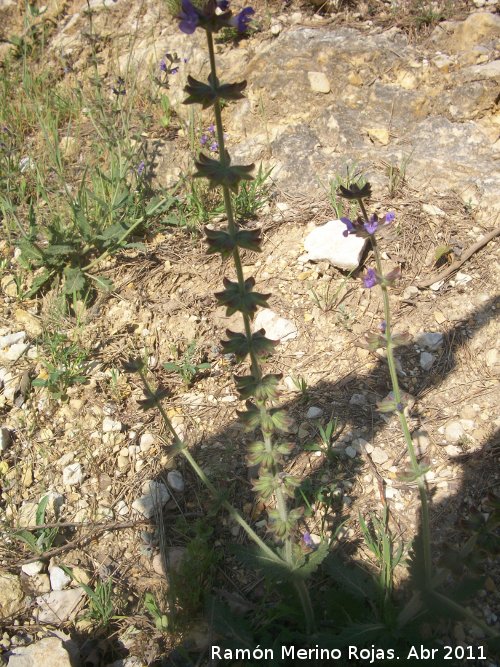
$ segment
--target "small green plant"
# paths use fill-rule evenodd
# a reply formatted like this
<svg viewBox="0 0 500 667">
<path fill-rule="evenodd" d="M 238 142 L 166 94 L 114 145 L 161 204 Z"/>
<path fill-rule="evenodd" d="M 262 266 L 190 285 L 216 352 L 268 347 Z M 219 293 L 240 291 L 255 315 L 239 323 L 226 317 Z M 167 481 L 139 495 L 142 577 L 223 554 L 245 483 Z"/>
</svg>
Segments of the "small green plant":
<svg viewBox="0 0 500 667">
<path fill-rule="evenodd" d="M 345 216 L 356 215 L 358 210 L 356 205 L 351 202 L 346 202 L 343 198 L 339 196 L 338 191 L 340 186 L 349 187 L 354 184 L 361 188 L 366 181 L 362 172 L 355 163 L 345 165 L 345 177 L 337 173 L 333 179 L 329 181 L 328 186 L 322 184 L 328 195 L 331 206 L 338 220 Z"/>
<path fill-rule="evenodd" d="M 387 165 L 386 172 L 388 179 L 388 186 L 389 196 L 393 197 L 400 193 L 406 182 L 406 174 L 409 163 L 411 161 L 412 153 L 408 155 L 403 155 L 399 165 L 389 164 Z"/>
<path fill-rule="evenodd" d="M 301 394 L 301 400 L 305 402 L 309 400 L 309 389 L 307 381 L 303 376 L 292 376 L 292 381 L 295 386 Z"/>
<path fill-rule="evenodd" d="M 379 583 L 385 602 L 389 600 L 393 590 L 393 576 L 394 570 L 400 562 L 403 554 L 403 546 L 402 542 L 394 551 L 393 539 L 389 530 L 389 509 L 385 504 L 382 513 L 382 518 L 376 514 L 372 514 L 368 524 L 360 513 L 359 516 L 359 522 L 364 538 L 365 543 L 376 559 L 380 567 L 380 572 Z"/>
<path fill-rule="evenodd" d="M 197 345 L 196 341 L 191 341 L 182 353 L 176 350 L 177 361 L 164 363 L 163 366 L 167 371 L 176 373 L 181 377 L 183 382 L 187 387 L 191 386 L 198 375 L 204 371 L 211 368 L 210 362 L 196 362 L 197 350 Z"/>
<path fill-rule="evenodd" d="M 164 631 L 168 630 L 169 626 L 169 622 L 167 614 L 163 613 L 158 605 L 157 601 L 155 597 L 152 593 L 146 593 L 144 599 L 144 608 L 152 617 L 156 627 L 160 631 Z"/>
<path fill-rule="evenodd" d="M 88 353 L 78 343 L 70 341 L 65 334 L 58 332 L 47 332 L 44 337 L 43 344 L 47 353 L 47 358 L 40 360 L 44 368 L 39 377 L 33 380 L 33 386 L 46 387 L 53 398 L 66 400 L 68 387 L 78 384 L 84 384 L 87 380 L 86 376 Z"/>
<path fill-rule="evenodd" d="M 338 426 L 338 422 L 337 418 L 331 418 L 324 427 L 320 422 L 316 424 L 320 441 L 313 443 L 304 445 L 304 451 L 317 451 L 325 453 L 328 460 L 332 460 L 335 455 L 333 447 L 335 439 L 334 436 Z"/>
<path fill-rule="evenodd" d="M 55 526 L 50 528 L 41 528 L 32 532 L 24 529 L 15 532 L 14 536 L 22 541 L 29 546 L 33 553 L 42 555 L 51 548 L 58 533 L 59 529 Z M 50 496 L 46 495 L 39 501 L 36 512 L 35 519 L 36 526 L 42 526 L 45 522 L 46 511 Z"/>
<path fill-rule="evenodd" d="M 167 94 L 162 94 L 160 98 L 160 106 L 161 110 L 160 123 L 163 128 L 166 129 L 170 126 L 172 113 L 170 100 Z"/>
<path fill-rule="evenodd" d="M 270 187 L 268 181 L 274 168 L 265 171 L 261 163 L 253 180 L 249 181 L 243 182 L 234 198 L 234 203 L 235 215 L 241 220 L 252 218 L 264 207 L 268 200 Z"/>
</svg>

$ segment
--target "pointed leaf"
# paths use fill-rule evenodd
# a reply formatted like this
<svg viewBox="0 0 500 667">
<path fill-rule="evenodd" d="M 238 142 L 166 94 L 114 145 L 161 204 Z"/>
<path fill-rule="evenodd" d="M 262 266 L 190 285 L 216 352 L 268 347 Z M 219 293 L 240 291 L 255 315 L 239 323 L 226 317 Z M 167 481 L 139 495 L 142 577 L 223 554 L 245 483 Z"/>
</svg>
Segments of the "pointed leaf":
<svg viewBox="0 0 500 667">
<path fill-rule="evenodd" d="M 352 184 L 347 188 L 341 185 L 339 187 L 339 194 L 343 197 L 349 200 L 358 200 L 371 197 L 371 186 L 367 181 L 361 188 L 356 184 Z"/>
<path fill-rule="evenodd" d="M 273 400 L 277 398 L 277 392 L 276 388 L 283 374 L 268 374 L 259 379 L 254 378 L 254 376 L 234 376 L 237 390 L 240 394 L 241 398 L 245 400 L 253 396 L 258 400 Z"/>
<path fill-rule="evenodd" d="M 274 347 L 280 342 L 271 340 L 265 337 L 265 330 L 261 329 L 252 335 L 250 342 L 244 333 L 231 332 L 230 330 L 226 330 L 226 334 L 230 340 L 221 342 L 223 349 L 226 354 L 234 354 L 237 360 L 241 361 L 249 354 L 251 348 L 259 360 L 272 354 Z"/>
<path fill-rule="evenodd" d="M 241 180 L 251 180 L 254 178 L 249 174 L 254 168 L 254 164 L 244 166 L 240 165 L 230 166 L 230 157 L 227 151 L 225 153 L 225 163 L 219 160 L 216 160 L 200 153 L 199 158 L 195 163 L 197 170 L 193 176 L 196 178 L 201 177 L 206 177 L 209 181 L 212 187 L 219 185 L 227 185 L 232 191 L 236 193 Z"/>
<path fill-rule="evenodd" d="M 219 302 L 227 307 L 226 313 L 228 317 L 238 311 L 248 315 L 252 318 L 258 307 L 268 307 L 267 301 L 271 295 L 269 294 L 264 294 L 252 291 L 255 284 L 255 279 L 252 276 L 245 281 L 243 286 L 226 278 L 223 281 L 225 289 L 223 292 L 214 293 Z"/>
<path fill-rule="evenodd" d="M 63 291 L 64 294 L 69 294 L 78 293 L 82 291 L 85 287 L 86 282 L 84 274 L 80 268 L 76 267 L 67 267 L 64 272 L 65 280 Z"/>
</svg>

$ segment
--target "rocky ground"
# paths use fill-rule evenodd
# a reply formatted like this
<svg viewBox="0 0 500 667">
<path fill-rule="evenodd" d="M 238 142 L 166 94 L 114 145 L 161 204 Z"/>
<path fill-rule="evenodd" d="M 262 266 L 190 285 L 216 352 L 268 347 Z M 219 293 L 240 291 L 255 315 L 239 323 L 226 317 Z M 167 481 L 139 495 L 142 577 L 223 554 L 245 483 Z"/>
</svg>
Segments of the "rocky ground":
<svg viewBox="0 0 500 667">
<path fill-rule="evenodd" d="M 294 450 L 288 469 L 308 481 L 310 511 L 304 526 L 316 541 L 346 520 L 338 538 L 347 545 L 357 542 L 357 557 L 371 561 L 361 540 L 358 515 L 381 510 L 381 483 L 391 511 L 392 530 L 407 546 L 418 530 L 417 489 L 397 476 L 406 469 L 406 449 L 396 418 L 381 415 L 374 406 L 390 392 L 385 356 L 358 346 L 364 333 L 377 327 L 384 315 L 378 291 L 363 288 L 361 267 L 373 266 L 373 257 L 330 225 L 333 236 L 313 240 L 319 227 L 338 217 L 328 183 L 349 170 L 364 172 L 373 186 L 372 210 L 397 214 L 391 232 L 381 241 L 386 267 L 400 266 L 403 276 L 391 292 L 395 328 L 409 333 L 412 341 L 398 352 L 400 382 L 409 396 L 409 423 L 420 456 L 431 465 L 427 478 L 436 551 L 464 540 L 463 520 L 479 512 L 486 516 L 499 492 L 498 334 L 499 230 L 498 103 L 500 19 L 495 1 L 419 5 L 409 2 L 331 3 L 324 7 L 269 4 L 257 11 L 259 30 L 237 43 L 217 44 L 223 80 L 248 79 L 247 99 L 224 110 L 228 145 L 235 161 L 252 161 L 271 171 L 256 222 L 263 230 L 263 254 L 244 256 L 245 275 L 255 275 L 260 292 L 271 292 L 271 312 L 263 310 L 256 325 L 281 342 L 267 368 L 282 373 L 282 399 L 293 419 Z M 4 633 L 0 645 L 10 664 L 76 664 L 136 667 L 161 660 L 181 641 L 202 653 L 211 637 L 209 628 L 196 617 L 180 635 L 163 632 L 143 601 L 148 593 L 156 595 L 161 608 L 167 586 L 161 552 L 166 553 L 186 590 L 212 586 L 228 597 L 253 605 L 257 576 L 235 567 L 224 553 L 201 572 L 183 569 L 183 559 L 212 558 L 210 543 L 217 553 L 228 540 L 244 542 L 243 535 L 223 515 L 212 516 L 210 499 L 184 462 L 168 454 L 169 437 L 155 412 L 141 410 L 141 379 L 122 370 L 128 357 L 146 355 L 152 376 L 171 391 L 164 403 L 170 417 L 208 476 L 231 497 L 258 529 L 263 529 L 263 508 L 255 505 L 244 459 L 249 438 L 235 418 L 240 405 L 232 376 L 239 368 L 221 353 L 220 341 L 226 328 L 238 329 L 238 319 L 226 317 L 214 296 L 231 268 L 206 253 L 201 235 L 167 225 L 146 238 L 146 249 L 129 249 L 104 261 L 101 268 L 116 289 L 70 316 L 59 308 L 55 289 L 31 301 L 20 298 L 16 245 L 4 241 L 0 323 L 2 543 L 0 547 L 0 611 Z M 179 71 L 169 77 L 168 95 L 175 113 L 167 130 L 157 125 L 142 139 L 152 188 L 170 188 L 192 169 L 189 108 L 180 106 L 187 75 L 208 74 L 202 35 L 183 36 L 162 5 L 91 1 L 93 30 L 99 41 L 99 72 L 110 87 L 119 75 L 138 92 L 138 112 L 148 111 L 147 87 L 166 51 L 179 56 Z M 89 70 L 86 2 L 46 6 L 52 26 L 46 46 L 47 67 L 58 72 L 57 87 L 71 86 Z M 474 609 L 488 625 L 500 629 L 498 615 L 499 564 L 491 561 Z M 63 353 L 72 373 L 60 399 L 30 380 L 45 380 Z M 97 631 L 100 617 L 87 592 L 109 584 L 114 617 L 105 631 Z M 84 165 L 86 125 L 78 136 L 61 137 L 66 159 Z M 22 29 L 22 17 L 15 6 L 3 2 L 0 11 L 6 37 Z M 482 631 L 459 621 L 453 626 L 454 643 L 480 643 Z M 318 424 L 324 425 L 337 420 L 331 449 L 319 446 Z M 14 532 L 41 523 L 39 544 L 31 547 Z M 46 331 L 64 333 L 72 346 L 47 349 Z M 188 353 L 195 368 L 187 377 L 163 367 L 164 362 L 181 365 Z M 212 122 L 208 111 L 195 119 L 200 133 Z M 448 249 L 438 267 L 435 252 L 442 246 Z M 197 611 L 196 594 L 184 604 Z M 403 583 L 406 571 L 401 566 L 395 576 Z M 212 581 L 202 579 L 208 570 L 217 572 Z"/>
</svg>

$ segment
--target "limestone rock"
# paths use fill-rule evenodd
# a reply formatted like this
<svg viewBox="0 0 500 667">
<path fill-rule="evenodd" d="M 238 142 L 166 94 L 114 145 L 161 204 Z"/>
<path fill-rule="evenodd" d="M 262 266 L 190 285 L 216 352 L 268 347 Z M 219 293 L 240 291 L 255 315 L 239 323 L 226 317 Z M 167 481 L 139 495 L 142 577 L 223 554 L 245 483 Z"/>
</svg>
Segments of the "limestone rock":
<svg viewBox="0 0 500 667">
<path fill-rule="evenodd" d="M 2 570 L 0 572 L 0 619 L 5 619 L 6 617 L 13 616 L 23 608 L 23 602 L 24 594 L 22 590 L 18 576 Z"/>
<path fill-rule="evenodd" d="M 451 421 L 446 425 L 445 430 L 445 436 L 446 440 L 450 443 L 455 443 L 461 440 L 465 434 L 463 426 L 459 421 Z"/>
<path fill-rule="evenodd" d="M 308 410 L 306 414 L 306 418 L 309 419 L 315 419 L 319 418 L 323 414 L 323 410 L 320 408 L 316 406 L 311 406 Z"/>
<path fill-rule="evenodd" d="M 59 624 L 71 618 L 84 594 L 84 590 L 80 587 L 57 591 L 53 591 L 44 595 L 37 597 L 36 600 L 38 607 L 35 614 L 39 623 L 48 623 Z"/>
<path fill-rule="evenodd" d="M 65 647 L 64 642 L 58 637 L 52 636 L 43 638 L 38 642 L 25 646 L 14 647 L 9 658 L 9 667 L 38 667 L 45 665 L 48 667 L 75 667 L 71 659 L 71 655 Z"/>
<path fill-rule="evenodd" d="M 53 591 L 62 591 L 71 583 L 72 579 L 60 566 L 49 567 L 49 574 L 51 587 Z"/>
<path fill-rule="evenodd" d="M 311 88 L 312 91 L 326 94 L 330 92 L 331 88 L 330 83 L 327 76 L 322 72 L 318 72 L 308 71 L 308 77 Z"/>
<path fill-rule="evenodd" d="M 79 463 L 74 463 L 67 466 L 63 469 L 63 484 L 69 486 L 75 486 L 79 484 L 83 481 L 84 477 L 83 466 Z"/>
<path fill-rule="evenodd" d="M 294 323 L 286 319 L 281 317 L 273 311 L 269 309 L 264 309 L 259 311 L 255 319 L 254 326 L 254 331 L 257 331 L 262 328 L 264 329 L 268 338 L 272 340 L 277 340 L 284 342 L 291 340 L 297 337 L 298 333 L 297 329 Z"/>
<path fill-rule="evenodd" d="M 132 503 L 132 508 L 147 518 L 153 517 L 156 511 L 161 509 L 161 508 L 170 498 L 170 494 L 167 488 L 163 483 L 150 480 L 144 483 L 142 490 L 144 494 Z"/>
<path fill-rule="evenodd" d="M 359 265 L 364 248 L 367 240 L 352 234 L 346 237 L 342 234 L 346 230 L 346 226 L 339 220 L 332 220 L 325 224 L 312 230 L 307 236 L 304 241 L 304 247 L 307 253 L 307 260 L 320 261 L 327 260 L 333 265 L 341 269 L 349 271 L 356 269 Z"/>
</svg>

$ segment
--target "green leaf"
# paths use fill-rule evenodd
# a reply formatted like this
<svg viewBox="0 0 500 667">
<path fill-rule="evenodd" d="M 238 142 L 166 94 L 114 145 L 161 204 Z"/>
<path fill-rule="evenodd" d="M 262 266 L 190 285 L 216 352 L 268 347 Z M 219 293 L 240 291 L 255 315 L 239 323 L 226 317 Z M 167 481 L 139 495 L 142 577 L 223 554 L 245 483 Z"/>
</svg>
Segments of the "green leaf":
<svg viewBox="0 0 500 667">
<path fill-rule="evenodd" d="M 26 238 L 24 238 L 19 241 L 19 246 L 21 250 L 21 258 L 26 261 L 33 261 L 37 264 L 41 264 L 43 262 L 44 256 L 43 252 Z"/>
<path fill-rule="evenodd" d="M 274 341 L 265 337 L 265 329 L 260 329 L 251 336 L 250 342 L 244 333 L 239 333 L 226 330 L 226 334 L 230 340 L 221 342 L 223 349 L 226 354 L 234 354 L 238 361 L 242 361 L 252 350 L 259 360 L 271 354 L 279 341 Z"/>
<path fill-rule="evenodd" d="M 45 521 L 45 514 L 46 510 L 49 500 L 49 495 L 45 495 L 40 501 L 37 508 L 36 513 L 35 522 L 37 526 L 43 524 Z"/>
<path fill-rule="evenodd" d="M 197 170 L 193 176 L 196 178 L 205 177 L 209 180 L 211 186 L 224 185 L 228 186 L 233 192 L 237 193 L 240 181 L 243 180 L 251 180 L 254 178 L 249 174 L 254 168 L 254 164 L 244 166 L 240 165 L 230 166 L 231 159 L 228 152 L 225 150 L 224 161 L 211 158 L 200 152 L 199 159 L 195 163 Z"/>
<path fill-rule="evenodd" d="M 386 397 L 381 401 L 377 402 L 377 408 L 380 412 L 384 413 L 393 412 L 397 410 L 397 405 L 395 400 Z"/>
<path fill-rule="evenodd" d="M 68 244 L 55 244 L 47 247 L 44 252 L 45 256 L 50 257 L 54 257 L 67 256 L 73 254 L 76 250 L 75 246 Z"/>
<path fill-rule="evenodd" d="M 32 533 L 26 530 L 15 531 L 14 536 L 17 537 L 23 541 L 29 546 L 31 550 L 38 554 L 39 548 L 38 544 L 37 539 Z"/>
<path fill-rule="evenodd" d="M 259 229 L 251 230 L 241 230 L 232 235 L 225 231 L 219 231 L 210 229 L 205 226 L 205 233 L 207 238 L 208 246 L 207 254 L 219 253 L 224 257 L 228 257 L 233 251 L 235 247 L 244 248 L 256 252 L 261 252 L 260 243 L 261 241 Z"/>
<path fill-rule="evenodd" d="M 222 305 L 226 306 L 226 314 L 228 317 L 238 311 L 248 315 L 252 319 L 259 306 L 264 308 L 269 307 L 267 301 L 271 295 L 253 292 L 253 288 L 255 285 L 255 279 L 251 277 L 245 280 L 243 287 L 239 282 L 224 278 L 223 282 L 225 290 L 221 292 L 215 293 L 215 296 Z"/>
<path fill-rule="evenodd" d="M 371 197 L 371 185 L 367 182 L 360 188 L 356 183 L 352 184 L 348 189 L 342 185 L 339 186 L 339 194 L 346 199 L 351 200 L 358 200 L 367 198 Z"/>
<path fill-rule="evenodd" d="M 306 578 L 312 575 L 320 566 L 329 554 L 329 544 L 327 540 L 323 540 L 320 544 L 317 549 L 310 553 L 304 555 L 304 562 L 300 564 L 297 570 L 298 573 L 301 577 Z"/>
<path fill-rule="evenodd" d="M 68 294 L 79 293 L 84 289 L 86 283 L 85 276 L 81 269 L 77 267 L 66 267 L 64 272 L 65 280 L 63 291 L 64 294 Z"/>
<path fill-rule="evenodd" d="M 106 292 L 110 292 L 114 290 L 114 284 L 111 279 L 101 276 L 88 275 L 88 277 L 96 283 L 96 287 L 100 290 Z"/>
<path fill-rule="evenodd" d="M 42 273 L 35 277 L 30 288 L 26 293 L 26 297 L 30 298 L 36 294 L 53 276 L 55 272 L 45 269 Z"/>
<path fill-rule="evenodd" d="M 364 599 L 377 600 L 379 593 L 377 586 L 372 576 L 356 563 L 352 565 L 345 562 L 339 555 L 331 553 L 325 561 L 325 570 L 334 580 L 338 584 L 349 593 L 358 598 Z"/>
<path fill-rule="evenodd" d="M 183 101 L 183 104 L 201 104 L 203 109 L 210 107 L 218 99 L 233 100 L 244 99 L 243 91 L 248 83 L 245 81 L 228 84 L 219 84 L 217 80 L 210 74 L 208 78 L 208 84 L 199 81 L 188 75 L 188 84 L 184 87 L 184 91 L 188 93 L 188 97 Z"/>
<path fill-rule="evenodd" d="M 234 376 L 236 387 L 242 399 L 245 400 L 253 396 L 258 400 L 273 400 L 277 398 L 278 393 L 276 387 L 283 376 L 280 374 L 269 374 L 257 379 L 253 375 L 245 376 Z"/>
</svg>

